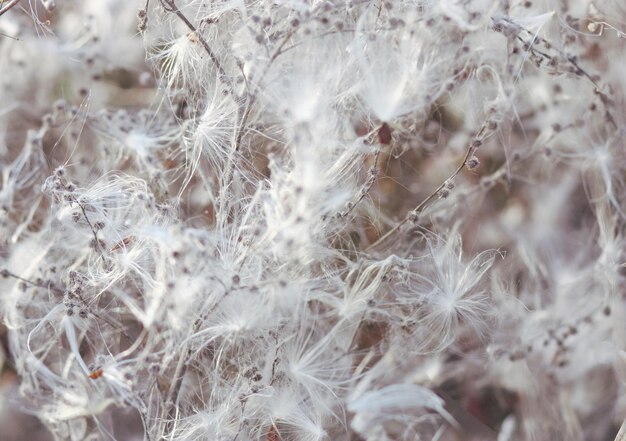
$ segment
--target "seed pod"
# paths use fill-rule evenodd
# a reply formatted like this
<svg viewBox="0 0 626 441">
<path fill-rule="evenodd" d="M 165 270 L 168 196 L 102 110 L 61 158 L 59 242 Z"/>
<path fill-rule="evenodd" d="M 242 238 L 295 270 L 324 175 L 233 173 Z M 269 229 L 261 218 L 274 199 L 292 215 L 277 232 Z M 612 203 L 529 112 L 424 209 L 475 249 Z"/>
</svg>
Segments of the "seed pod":
<svg viewBox="0 0 626 441">
<path fill-rule="evenodd" d="M 378 137 L 379 143 L 383 145 L 389 145 L 391 142 L 392 138 L 392 134 L 390 126 L 385 122 L 379 127 L 377 135 L 378 135 Z"/>
</svg>

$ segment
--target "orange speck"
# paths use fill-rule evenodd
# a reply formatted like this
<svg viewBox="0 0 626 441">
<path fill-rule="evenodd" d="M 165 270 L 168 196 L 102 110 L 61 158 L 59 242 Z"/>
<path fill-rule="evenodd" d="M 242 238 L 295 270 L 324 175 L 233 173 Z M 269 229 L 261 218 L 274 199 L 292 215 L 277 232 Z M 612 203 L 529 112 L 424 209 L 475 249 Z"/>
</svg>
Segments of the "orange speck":
<svg viewBox="0 0 626 441">
<path fill-rule="evenodd" d="M 99 378 L 102 377 L 103 373 L 103 371 L 102 369 L 98 369 L 88 374 L 89 378 L 94 380 Z"/>
</svg>

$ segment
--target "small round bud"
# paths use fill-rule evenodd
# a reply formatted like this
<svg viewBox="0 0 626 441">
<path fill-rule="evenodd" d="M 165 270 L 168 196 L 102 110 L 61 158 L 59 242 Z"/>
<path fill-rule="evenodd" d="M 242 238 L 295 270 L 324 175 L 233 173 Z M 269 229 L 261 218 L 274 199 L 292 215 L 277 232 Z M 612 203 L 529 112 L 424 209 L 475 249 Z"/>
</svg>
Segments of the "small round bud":
<svg viewBox="0 0 626 441">
<path fill-rule="evenodd" d="M 47 114 L 43 116 L 42 121 L 44 125 L 49 126 L 53 125 L 54 123 L 54 119 L 53 115 L 49 114 Z"/>
<path fill-rule="evenodd" d="M 476 156 L 471 156 L 466 162 L 466 167 L 470 170 L 474 170 L 480 165 L 480 161 L 479 160 Z"/>
</svg>

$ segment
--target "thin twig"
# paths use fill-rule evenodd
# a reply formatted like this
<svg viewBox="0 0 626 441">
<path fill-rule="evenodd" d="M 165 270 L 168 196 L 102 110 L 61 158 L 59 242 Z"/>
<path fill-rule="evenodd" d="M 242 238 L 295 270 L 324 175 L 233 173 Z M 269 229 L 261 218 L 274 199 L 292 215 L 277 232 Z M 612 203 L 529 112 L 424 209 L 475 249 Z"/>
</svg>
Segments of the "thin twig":
<svg viewBox="0 0 626 441">
<path fill-rule="evenodd" d="M 365 249 L 366 251 L 371 249 L 382 243 L 400 229 L 403 225 L 407 223 L 412 216 L 421 213 L 426 206 L 461 172 L 466 165 L 469 158 L 474 154 L 477 149 L 473 142 L 476 139 L 481 139 L 486 129 L 486 124 L 483 125 L 477 135 L 473 137 L 462 161 L 451 175 L 443 182 L 427 197 L 423 200 L 412 210 L 407 214 L 401 222 L 397 224 L 385 234 Z"/>
<path fill-rule="evenodd" d="M 227 191 L 230 186 L 233 177 L 234 167 L 234 159 L 235 154 L 239 153 L 244 133 L 245 126 L 247 123 L 253 107 L 257 99 L 256 90 L 264 79 L 273 63 L 280 54 L 281 49 L 294 34 L 296 30 L 290 30 L 278 47 L 271 56 L 268 64 L 260 75 L 259 80 L 255 81 L 256 87 L 253 83 L 254 90 L 250 90 L 247 78 L 244 76 L 247 91 L 245 103 L 240 105 L 238 110 L 241 117 L 235 133 L 233 150 L 229 157 L 224 174 L 224 183 L 221 192 Z M 226 200 L 224 195 L 220 194 L 220 200 Z"/>
<path fill-rule="evenodd" d="M 20 0 L 11 0 L 8 4 L 0 9 L 0 16 L 7 12 L 18 4 Z"/>
<path fill-rule="evenodd" d="M 238 124 L 237 135 L 235 141 L 235 151 L 236 153 L 239 149 L 243 135 L 243 130 L 251 112 L 252 107 L 256 100 L 256 90 L 250 91 L 247 86 L 248 92 L 248 96 L 240 123 Z M 263 80 L 269 69 L 275 60 L 280 54 L 282 48 L 293 35 L 295 33 L 295 29 L 291 29 L 287 34 L 279 46 L 274 52 L 271 57 L 268 65 L 262 74 L 259 82 L 258 80 L 257 85 Z"/>
<path fill-rule="evenodd" d="M 228 82 L 228 78 L 218 58 L 210 47 L 206 40 L 200 34 L 197 29 L 179 9 L 176 5 L 174 0 L 160 0 L 166 10 L 173 13 L 178 16 L 195 35 L 207 53 L 224 81 Z"/>
<path fill-rule="evenodd" d="M 605 109 L 605 114 L 608 121 L 613 127 L 615 129 L 617 129 L 617 125 L 608 105 L 609 99 L 601 90 L 599 85 L 596 81 L 593 76 L 589 74 L 586 70 L 582 68 L 574 57 L 568 55 L 544 38 L 538 35 L 533 33 L 524 27 L 508 19 L 504 20 L 517 26 L 533 37 L 532 42 L 526 42 L 521 36 L 517 35 L 517 39 L 524 44 L 528 46 L 528 50 L 539 55 L 545 59 L 549 60 L 553 59 L 549 54 L 535 47 L 534 40 L 536 40 L 544 44 L 544 46 L 551 48 L 562 57 L 575 69 L 575 73 L 583 76 L 594 86 L 596 94 L 600 97 L 601 102 Z"/>
<path fill-rule="evenodd" d="M 33 286 L 44 289 L 51 289 L 51 290 L 61 294 L 65 291 L 55 286 L 50 282 L 46 285 L 27 279 L 16 274 L 6 269 L 2 269 L 0 273 L 3 277 L 11 277 Z"/>
<path fill-rule="evenodd" d="M 365 197 L 370 191 L 376 181 L 376 177 L 378 176 L 378 164 L 381 150 L 380 146 L 376 151 L 374 155 L 374 162 L 373 166 L 369 170 L 369 175 L 368 180 L 365 185 L 360 191 L 359 196 L 355 202 L 350 204 L 345 212 L 338 213 L 340 217 L 344 217 L 350 214 L 356 207 Z"/>
<path fill-rule="evenodd" d="M 165 402 L 165 411 L 167 416 L 173 415 L 178 405 L 180 392 L 182 384 L 192 357 L 192 351 L 188 343 L 184 343 L 172 379 Z M 215 310 L 219 305 L 229 294 L 229 290 L 222 284 L 225 289 L 224 295 L 205 313 L 198 319 L 194 323 L 188 335 L 189 337 L 199 331 L 201 325 Z M 172 430 L 173 420 L 167 423 L 166 428 L 168 432 Z"/>
<path fill-rule="evenodd" d="M 93 224 L 91 222 L 88 216 L 87 216 L 85 207 L 82 203 L 78 202 L 77 203 L 81 210 L 84 217 L 90 228 L 94 238 L 94 245 L 100 253 L 104 260 L 105 254 L 100 242 L 100 240 L 98 237 L 97 231 Z"/>
</svg>

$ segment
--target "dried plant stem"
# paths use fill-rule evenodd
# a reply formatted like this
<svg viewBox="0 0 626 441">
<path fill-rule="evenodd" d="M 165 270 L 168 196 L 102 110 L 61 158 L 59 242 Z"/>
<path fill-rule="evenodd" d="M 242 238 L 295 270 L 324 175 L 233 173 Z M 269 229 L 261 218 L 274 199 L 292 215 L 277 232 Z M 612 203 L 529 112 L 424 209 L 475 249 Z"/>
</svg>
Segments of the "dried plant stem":
<svg viewBox="0 0 626 441">
<path fill-rule="evenodd" d="M 601 91 L 600 86 L 591 74 L 581 67 L 574 57 L 569 56 L 556 46 L 522 26 L 514 24 L 533 37 L 533 41 L 529 42 L 525 41 L 519 34 L 516 38 L 523 44 L 527 44 L 529 49 L 533 53 L 535 53 L 548 60 L 552 58 L 549 54 L 536 48 L 534 42 L 536 40 L 551 48 L 552 48 L 572 66 L 577 74 L 584 76 L 593 86 L 596 94 L 600 97 L 600 100 L 605 110 L 605 113 L 607 120 L 614 129 L 618 128 L 617 124 L 609 108 L 609 99 L 604 92 Z M 512 23 L 509 19 L 505 21 Z"/>
<path fill-rule="evenodd" d="M 96 230 L 94 226 L 91 222 L 86 212 L 86 210 L 84 204 L 77 202 L 78 205 L 85 219 L 89 226 L 93 236 L 94 240 L 94 245 L 98 250 L 104 259 L 104 250 L 103 250 Z"/>
<path fill-rule="evenodd" d="M 0 10 L 0 16 L 1 16 L 17 5 L 20 1 L 21 0 L 11 0 L 7 5 L 2 7 Z"/>
<path fill-rule="evenodd" d="M 380 148 L 378 148 L 374 155 L 374 163 L 370 170 L 370 176 L 367 182 L 361 191 L 356 201 L 350 205 L 346 211 L 339 213 L 339 217 L 344 217 L 350 214 L 356 207 L 366 196 L 370 191 L 376 181 L 376 177 L 378 173 L 378 166 L 380 154 Z"/>
<path fill-rule="evenodd" d="M 209 56 L 211 60 L 217 69 L 223 81 L 229 83 L 227 75 L 218 58 L 202 35 L 198 32 L 196 27 L 191 22 L 178 8 L 174 0 L 161 0 L 162 5 L 167 11 L 175 14 L 195 35 Z"/>
<path fill-rule="evenodd" d="M 406 215 L 402 221 L 397 224 L 390 230 L 365 249 L 367 251 L 376 247 L 385 241 L 399 230 L 402 226 L 408 222 L 412 214 L 420 214 L 423 210 L 463 169 L 466 165 L 469 158 L 474 154 L 477 149 L 471 141 L 462 161 L 451 175 L 444 181 L 427 197 L 423 200 L 410 212 Z M 482 138 L 487 126 L 484 123 L 480 130 L 474 139 L 478 139 Z"/>
<path fill-rule="evenodd" d="M 21 281 L 27 284 L 40 288 L 45 289 L 49 289 L 57 293 L 63 293 L 63 290 L 55 286 L 50 282 L 47 284 L 43 284 L 20 276 L 8 270 L 3 269 L 0 273 L 3 277 L 10 277 Z"/>
</svg>

